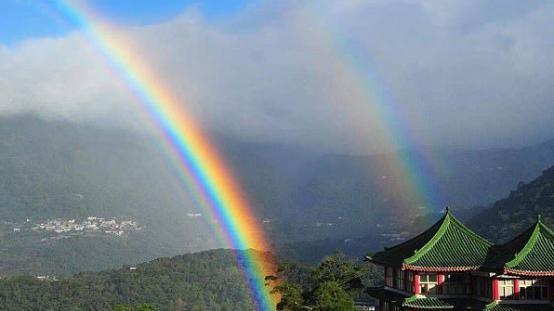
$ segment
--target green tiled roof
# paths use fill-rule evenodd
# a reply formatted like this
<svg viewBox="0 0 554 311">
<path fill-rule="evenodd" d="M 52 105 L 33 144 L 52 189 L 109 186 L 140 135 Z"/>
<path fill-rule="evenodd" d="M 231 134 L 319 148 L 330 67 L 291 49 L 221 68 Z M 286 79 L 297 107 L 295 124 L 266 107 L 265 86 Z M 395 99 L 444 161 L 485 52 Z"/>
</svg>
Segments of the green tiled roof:
<svg viewBox="0 0 554 311">
<path fill-rule="evenodd" d="M 482 311 L 552 311 L 553 307 L 551 304 L 500 304 L 496 302 L 492 302 L 485 307 Z"/>
<path fill-rule="evenodd" d="M 370 260 L 377 263 L 401 267 L 402 266 L 417 270 L 430 271 L 459 271 L 475 269 L 483 264 L 487 256 L 488 250 L 492 244 L 469 229 L 460 222 L 447 210 L 446 215 L 430 228 L 421 234 L 403 243 L 375 254 Z"/>
<path fill-rule="evenodd" d="M 428 297 L 412 296 L 405 299 L 403 303 L 402 302 L 402 307 L 405 307 L 419 309 L 433 309 L 437 310 L 452 309 L 455 307 L 442 300 L 435 297 Z"/>
<path fill-rule="evenodd" d="M 512 240 L 503 245 L 493 247 L 485 264 L 485 269 L 501 270 L 508 273 L 528 275 L 554 275 L 554 232 L 547 227 L 541 220 L 539 215 L 536 224 Z"/>
</svg>

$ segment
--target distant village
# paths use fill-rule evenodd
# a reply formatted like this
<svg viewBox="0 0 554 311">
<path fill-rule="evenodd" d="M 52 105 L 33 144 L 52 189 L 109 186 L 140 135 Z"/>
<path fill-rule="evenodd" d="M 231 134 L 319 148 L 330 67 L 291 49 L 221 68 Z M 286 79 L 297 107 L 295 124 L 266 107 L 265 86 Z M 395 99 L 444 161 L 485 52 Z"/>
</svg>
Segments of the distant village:
<svg viewBox="0 0 554 311">
<path fill-rule="evenodd" d="M 33 223 L 28 219 L 22 223 L 12 222 L 3 222 L 4 227 L 9 226 L 15 234 L 29 231 L 39 233 L 49 233 L 50 238 L 64 238 L 82 235 L 102 235 L 118 237 L 124 236 L 132 232 L 142 230 L 142 228 L 136 221 L 121 219 L 91 216 L 84 219 L 61 219 L 63 218 L 50 219 L 40 223 Z"/>
</svg>

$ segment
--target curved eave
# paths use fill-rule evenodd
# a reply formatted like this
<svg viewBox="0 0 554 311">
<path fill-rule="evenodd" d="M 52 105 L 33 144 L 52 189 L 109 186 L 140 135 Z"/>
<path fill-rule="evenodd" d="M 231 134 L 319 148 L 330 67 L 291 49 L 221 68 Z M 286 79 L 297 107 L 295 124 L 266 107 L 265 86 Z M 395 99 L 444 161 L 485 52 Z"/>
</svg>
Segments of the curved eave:
<svg viewBox="0 0 554 311">
<path fill-rule="evenodd" d="M 421 266 L 406 264 L 402 264 L 402 269 L 405 270 L 410 270 L 424 272 L 465 272 L 478 270 L 481 266 L 459 266 L 437 267 L 429 267 Z"/>
<path fill-rule="evenodd" d="M 505 268 L 503 274 L 519 276 L 524 276 L 543 277 L 554 276 L 554 271 L 532 271 L 515 269 L 509 268 Z"/>
<path fill-rule="evenodd" d="M 536 224 L 529 238 L 521 250 L 517 253 L 515 255 L 513 259 L 505 263 L 505 265 L 509 270 L 515 267 L 524 260 L 527 255 L 531 252 L 537 241 L 540 234 L 541 226 L 540 219 Z"/>
</svg>

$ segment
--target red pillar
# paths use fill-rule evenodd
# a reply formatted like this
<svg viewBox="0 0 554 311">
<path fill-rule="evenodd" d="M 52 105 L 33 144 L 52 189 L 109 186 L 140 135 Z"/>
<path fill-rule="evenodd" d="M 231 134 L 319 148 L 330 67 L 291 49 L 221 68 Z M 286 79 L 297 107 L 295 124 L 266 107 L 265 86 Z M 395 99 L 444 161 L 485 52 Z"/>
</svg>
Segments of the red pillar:
<svg viewBox="0 0 554 311">
<path fill-rule="evenodd" d="M 414 286 L 413 291 L 415 295 L 417 295 L 421 294 L 420 291 L 420 277 L 419 272 L 415 271 L 414 272 Z"/>
<path fill-rule="evenodd" d="M 445 277 L 445 275 L 441 273 L 437 273 L 437 294 L 443 294 L 443 285 Z"/>
<path fill-rule="evenodd" d="M 492 281 L 492 299 L 494 300 L 498 300 L 500 299 L 499 286 L 499 280 L 495 278 L 493 278 Z"/>
<path fill-rule="evenodd" d="M 518 300 L 519 298 L 520 300 L 520 292 L 519 283 L 519 279 L 514 279 L 514 299 Z"/>
</svg>

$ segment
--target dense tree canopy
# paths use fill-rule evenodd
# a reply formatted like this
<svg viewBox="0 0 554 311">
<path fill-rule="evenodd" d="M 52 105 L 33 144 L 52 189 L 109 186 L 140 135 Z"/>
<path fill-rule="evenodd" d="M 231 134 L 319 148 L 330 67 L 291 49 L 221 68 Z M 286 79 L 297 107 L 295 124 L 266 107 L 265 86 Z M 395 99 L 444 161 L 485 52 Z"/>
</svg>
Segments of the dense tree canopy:
<svg viewBox="0 0 554 311">
<path fill-rule="evenodd" d="M 135 270 L 125 267 L 121 269 L 95 273 L 81 273 L 71 278 L 55 281 L 38 280 L 37 278 L 28 276 L 0 280 L 0 298 L 2 310 L 113 310 L 124 311 L 173 310 L 254 310 L 255 307 L 245 283 L 243 273 L 236 263 L 235 256 L 231 250 L 214 250 L 169 258 L 161 258 L 148 263 L 137 265 Z"/>
<path fill-rule="evenodd" d="M 359 262 L 347 258 L 342 254 L 337 253 L 324 259 L 319 266 L 312 270 L 309 276 L 296 273 L 290 273 L 296 271 L 289 265 L 280 270 L 278 278 L 282 279 L 281 284 L 275 287 L 274 291 L 280 294 L 282 298 L 277 306 L 277 310 L 290 311 L 312 310 L 323 311 L 345 311 L 354 310 L 354 298 L 358 296 L 362 287 L 362 280 L 368 273 L 367 267 Z"/>
</svg>

